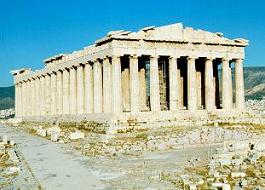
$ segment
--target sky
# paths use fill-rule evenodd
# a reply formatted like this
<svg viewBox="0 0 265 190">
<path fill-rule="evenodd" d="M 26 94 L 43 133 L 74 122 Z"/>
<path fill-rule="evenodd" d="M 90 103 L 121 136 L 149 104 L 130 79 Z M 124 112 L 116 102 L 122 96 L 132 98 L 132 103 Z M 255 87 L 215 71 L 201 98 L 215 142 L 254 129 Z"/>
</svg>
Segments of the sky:
<svg viewBox="0 0 265 190">
<path fill-rule="evenodd" d="M 246 0 L 135 0 L 95 0 L 91 1 L 87 0 L 0 0 L 0 86 L 9 86 L 13 84 L 13 80 L 9 70 L 24 68 L 40 69 L 44 66 L 42 62 L 45 58 L 61 53 L 69 53 L 94 43 L 97 39 L 102 37 L 110 31 L 123 29 L 124 30 L 136 31 L 147 26 L 158 26 L 181 22 L 186 26 L 206 30 L 212 32 L 222 32 L 226 38 L 244 38 L 249 40 L 250 45 L 246 49 L 246 58 L 244 62 L 245 66 L 265 66 L 265 1 L 261 0 L 250 1 Z"/>
</svg>

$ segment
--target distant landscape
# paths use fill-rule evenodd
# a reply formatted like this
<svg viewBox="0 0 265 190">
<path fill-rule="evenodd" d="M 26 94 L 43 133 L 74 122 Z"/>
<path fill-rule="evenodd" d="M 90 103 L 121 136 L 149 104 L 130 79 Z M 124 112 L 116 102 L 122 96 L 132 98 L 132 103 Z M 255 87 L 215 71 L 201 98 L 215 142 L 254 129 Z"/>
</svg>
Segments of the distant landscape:
<svg viewBox="0 0 265 190">
<path fill-rule="evenodd" d="M 264 95 L 265 97 L 265 67 L 246 67 L 244 68 L 245 88 L 245 93 L 246 99 L 255 99 L 259 100 L 263 98 Z M 14 108 L 14 103 L 15 93 L 14 86 L 10 86 L 12 87 L 0 87 L 0 110 L 12 108 Z"/>
</svg>

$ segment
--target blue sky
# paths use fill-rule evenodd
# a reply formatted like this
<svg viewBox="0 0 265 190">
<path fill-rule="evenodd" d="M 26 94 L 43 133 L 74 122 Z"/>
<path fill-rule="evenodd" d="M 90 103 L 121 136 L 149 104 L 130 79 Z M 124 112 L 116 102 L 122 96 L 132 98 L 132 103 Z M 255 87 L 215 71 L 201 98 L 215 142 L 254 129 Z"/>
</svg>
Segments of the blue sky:
<svg viewBox="0 0 265 190">
<path fill-rule="evenodd" d="M 250 40 L 250 45 L 246 50 L 246 55 L 245 66 L 265 66 L 265 2 L 261 0 L 252 1 L 242 0 L 143 0 L 114 0 L 110 1 L 104 0 L 93 1 L 77 0 L 0 0 L 0 86 L 7 86 L 12 85 L 12 78 L 8 71 L 26 66 L 35 69 L 39 69 L 43 67 L 42 60 L 50 56 L 60 53 L 66 53 L 80 49 L 92 43 L 97 39 L 104 36 L 108 31 L 122 29 L 134 31 L 146 26 L 154 25 L 159 26 L 178 22 L 182 22 L 186 26 L 216 32 L 218 31 L 224 33 L 225 37 L 232 38 L 242 37 Z"/>
</svg>

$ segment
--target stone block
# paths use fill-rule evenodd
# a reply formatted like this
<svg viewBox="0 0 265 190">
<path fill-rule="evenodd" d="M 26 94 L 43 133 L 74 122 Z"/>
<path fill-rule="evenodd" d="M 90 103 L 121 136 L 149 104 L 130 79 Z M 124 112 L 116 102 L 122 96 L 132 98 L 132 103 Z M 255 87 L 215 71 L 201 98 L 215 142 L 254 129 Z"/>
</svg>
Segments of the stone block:
<svg viewBox="0 0 265 190">
<path fill-rule="evenodd" d="M 3 136 L 2 137 L 2 142 L 5 144 L 9 143 L 8 142 L 7 136 L 5 135 Z"/>
<path fill-rule="evenodd" d="M 231 175 L 232 178 L 244 178 L 246 175 L 246 173 L 242 172 L 232 172 Z"/>
<path fill-rule="evenodd" d="M 45 129 L 39 128 L 37 131 L 37 133 L 39 136 L 46 137 L 47 135 L 47 131 Z"/>
<path fill-rule="evenodd" d="M 80 131 L 76 131 L 72 133 L 70 133 L 69 138 L 69 139 L 73 140 L 80 139 L 84 138 L 84 133 Z"/>
<path fill-rule="evenodd" d="M 51 141 L 56 142 L 58 141 L 59 134 L 57 133 L 52 133 L 51 136 Z"/>
<path fill-rule="evenodd" d="M 52 133 L 55 133 L 60 134 L 61 130 L 58 126 L 54 126 L 52 127 L 47 129 L 47 135 L 52 135 Z"/>
</svg>

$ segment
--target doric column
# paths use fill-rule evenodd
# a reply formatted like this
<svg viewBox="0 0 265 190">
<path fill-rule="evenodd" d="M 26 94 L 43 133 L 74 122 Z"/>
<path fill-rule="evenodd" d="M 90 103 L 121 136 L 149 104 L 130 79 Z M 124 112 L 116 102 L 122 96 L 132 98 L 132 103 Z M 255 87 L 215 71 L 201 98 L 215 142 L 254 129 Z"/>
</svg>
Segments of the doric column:
<svg viewBox="0 0 265 190">
<path fill-rule="evenodd" d="M 169 60 L 169 89 L 170 109 L 171 111 L 175 111 L 179 109 L 179 98 L 180 100 L 179 91 L 179 85 L 178 87 L 179 81 L 176 79 L 178 79 L 177 74 L 177 58 L 175 57 L 170 57 Z"/>
<path fill-rule="evenodd" d="M 71 67 L 70 70 L 70 88 L 69 86 L 70 90 L 70 114 L 76 114 L 77 112 L 77 82 L 76 71 L 75 67 Z"/>
<path fill-rule="evenodd" d="M 43 75 L 40 77 L 40 114 L 41 116 L 45 115 L 45 79 Z"/>
<path fill-rule="evenodd" d="M 36 116 L 40 116 L 40 105 L 41 107 L 40 102 L 40 93 L 41 89 L 40 84 L 40 79 L 41 78 L 37 77 L 35 79 L 35 114 Z"/>
<path fill-rule="evenodd" d="M 205 104 L 206 110 L 211 111 L 214 109 L 215 101 L 215 95 L 213 74 L 213 59 L 211 58 L 207 58 L 205 62 Z"/>
<path fill-rule="evenodd" d="M 244 87 L 244 83 L 243 68 L 243 60 L 241 59 L 237 59 L 235 63 L 235 79 L 236 97 L 236 108 L 242 110 L 244 110 L 245 106 Z"/>
<path fill-rule="evenodd" d="M 130 98 L 131 112 L 134 113 L 138 113 L 140 111 L 139 98 L 140 95 L 139 90 L 140 88 L 139 83 L 138 66 L 138 57 L 134 55 L 132 56 L 130 56 L 130 64 L 129 68 L 130 72 Z"/>
<path fill-rule="evenodd" d="M 158 64 L 158 57 L 150 57 L 150 97 L 151 111 L 161 111 L 160 102 L 159 84 Z"/>
<path fill-rule="evenodd" d="M 35 116 L 36 114 L 36 100 L 35 102 L 36 98 L 36 92 L 35 90 L 36 86 L 36 82 L 34 77 L 32 80 L 31 78 L 31 101 L 30 99 L 31 105 L 31 116 Z"/>
<path fill-rule="evenodd" d="M 63 114 L 63 80 L 62 71 L 58 70 L 60 71 L 57 71 L 57 84 L 56 89 L 57 87 L 56 91 L 57 97 L 56 111 L 56 114 L 59 115 Z"/>
<path fill-rule="evenodd" d="M 116 56 L 113 56 L 112 59 L 112 85 L 113 83 L 112 90 L 112 105 L 113 113 L 116 114 L 122 112 L 122 101 L 121 84 L 121 62 L 120 57 Z"/>
<path fill-rule="evenodd" d="M 77 68 L 77 113 L 80 114 L 86 113 L 85 112 L 85 96 L 84 94 L 85 92 L 84 87 L 85 89 L 84 74 L 84 70 L 83 65 L 78 65 Z"/>
<path fill-rule="evenodd" d="M 195 58 L 191 57 L 188 57 L 187 64 L 187 85 L 188 103 L 188 110 L 193 111 L 195 111 L 197 107 L 197 102 L 196 97 L 197 99 L 196 86 L 196 75 L 195 62 Z"/>
<path fill-rule="evenodd" d="M 19 109 L 18 103 L 19 99 L 18 96 L 19 98 L 19 86 L 17 82 L 15 85 L 15 117 L 18 118 L 19 117 L 19 113 L 18 109 Z"/>
<path fill-rule="evenodd" d="M 22 104 L 21 102 L 22 107 L 22 111 L 21 116 L 24 117 L 25 115 L 25 106 L 24 108 L 25 104 L 25 85 L 24 81 L 21 81 L 21 100 Z"/>
<path fill-rule="evenodd" d="M 31 80 L 27 80 L 26 83 L 26 116 L 30 116 L 31 114 L 31 100 L 30 102 L 31 97 L 29 96 L 31 96 L 30 81 Z"/>
<path fill-rule="evenodd" d="M 21 111 L 23 111 L 23 107 L 21 106 L 23 106 L 22 97 L 22 84 L 20 81 L 18 84 L 19 89 L 18 87 L 18 117 L 22 117 L 23 112 Z"/>
<path fill-rule="evenodd" d="M 85 64 L 84 72 L 85 84 L 85 112 L 88 113 L 93 113 L 94 109 L 94 98 L 93 77 L 93 72 L 92 65 L 90 63 L 86 63 L 88 64 Z"/>
<path fill-rule="evenodd" d="M 70 91 L 69 87 L 70 77 L 68 69 L 64 68 L 66 69 L 63 69 L 63 114 L 69 114 L 70 112 L 69 107 L 70 109 Z"/>
<path fill-rule="evenodd" d="M 112 104 L 111 99 L 112 95 L 111 90 L 112 85 L 111 82 L 111 67 L 109 58 L 104 58 L 103 61 L 103 112 L 106 113 L 111 113 L 112 111 Z"/>
<path fill-rule="evenodd" d="M 97 60 L 95 61 L 94 62 L 93 67 L 94 85 L 94 113 L 101 113 L 102 111 L 102 67 L 101 63 Z"/>
<path fill-rule="evenodd" d="M 222 109 L 228 109 L 228 110 L 232 108 L 232 91 L 231 93 L 232 85 L 231 70 L 229 60 L 227 59 L 223 59 L 222 62 Z"/>
<path fill-rule="evenodd" d="M 45 115 L 50 115 L 51 113 L 51 76 L 48 74 L 46 74 L 45 77 L 45 109 L 46 107 L 45 111 Z"/>
<path fill-rule="evenodd" d="M 56 73 L 52 72 L 51 75 L 51 115 L 56 115 L 56 108 L 57 98 L 56 100 L 57 92 L 56 94 L 57 88 L 57 80 L 56 80 L 57 78 Z"/>
</svg>

